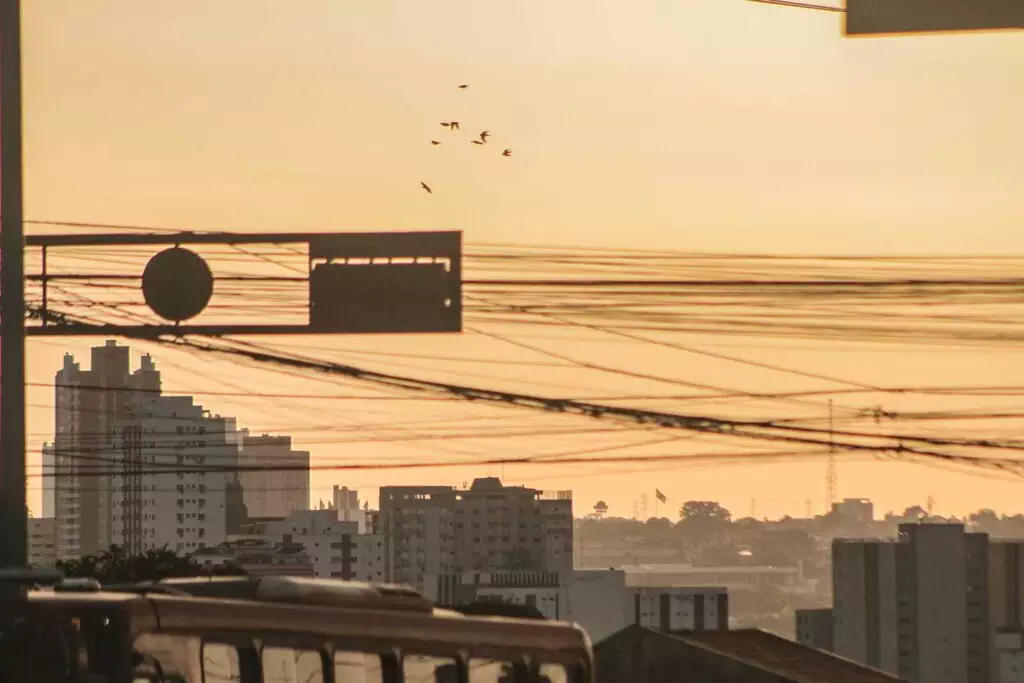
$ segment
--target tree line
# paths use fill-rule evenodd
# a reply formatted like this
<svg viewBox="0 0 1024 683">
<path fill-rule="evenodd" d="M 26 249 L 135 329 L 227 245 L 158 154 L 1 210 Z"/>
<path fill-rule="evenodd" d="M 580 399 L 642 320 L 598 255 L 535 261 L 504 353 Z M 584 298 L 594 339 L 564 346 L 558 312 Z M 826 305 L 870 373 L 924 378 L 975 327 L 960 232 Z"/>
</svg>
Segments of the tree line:
<svg viewBox="0 0 1024 683">
<path fill-rule="evenodd" d="M 140 554 L 131 554 L 123 547 L 112 545 L 102 553 L 71 560 L 58 561 L 55 568 L 68 578 L 93 578 L 105 585 L 157 581 L 168 578 L 183 578 L 213 575 L 246 575 L 245 571 L 236 565 L 230 564 L 212 567 L 200 565 L 190 558 L 181 556 L 166 547 L 148 550 Z"/>
</svg>

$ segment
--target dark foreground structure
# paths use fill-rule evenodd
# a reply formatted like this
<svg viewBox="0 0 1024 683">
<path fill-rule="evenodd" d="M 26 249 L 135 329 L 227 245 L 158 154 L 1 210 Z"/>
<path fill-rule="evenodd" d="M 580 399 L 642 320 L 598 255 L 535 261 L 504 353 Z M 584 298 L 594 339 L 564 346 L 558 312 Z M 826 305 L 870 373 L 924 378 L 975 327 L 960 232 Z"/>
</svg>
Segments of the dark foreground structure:
<svg viewBox="0 0 1024 683">
<path fill-rule="evenodd" d="M 899 683 L 902 679 L 756 629 L 709 631 L 661 632 L 638 626 L 629 626 L 594 646 L 596 683 Z"/>
</svg>

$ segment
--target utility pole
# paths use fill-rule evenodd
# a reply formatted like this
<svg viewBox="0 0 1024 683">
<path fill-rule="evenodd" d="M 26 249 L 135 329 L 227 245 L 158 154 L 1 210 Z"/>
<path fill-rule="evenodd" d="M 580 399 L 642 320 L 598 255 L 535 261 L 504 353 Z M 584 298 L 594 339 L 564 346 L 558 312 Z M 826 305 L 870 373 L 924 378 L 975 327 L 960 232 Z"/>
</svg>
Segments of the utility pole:
<svg viewBox="0 0 1024 683">
<path fill-rule="evenodd" d="M 21 58 L 21 0 L 0 0 L 0 567 L 27 566 L 27 527 L 25 445 L 25 342 L 22 117 Z"/>
</svg>

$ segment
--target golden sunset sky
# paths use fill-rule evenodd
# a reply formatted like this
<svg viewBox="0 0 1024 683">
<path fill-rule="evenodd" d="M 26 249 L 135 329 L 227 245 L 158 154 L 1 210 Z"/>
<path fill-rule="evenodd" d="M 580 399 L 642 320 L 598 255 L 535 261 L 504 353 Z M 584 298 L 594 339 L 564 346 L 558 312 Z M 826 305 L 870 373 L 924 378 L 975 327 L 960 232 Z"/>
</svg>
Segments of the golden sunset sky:
<svg viewBox="0 0 1024 683">
<path fill-rule="evenodd" d="M 32 0 L 24 4 L 27 218 L 210 230 L 289 231 L 456 229 L 471 243 L 509 243 L 751 253 L 912 254 L 1024 253 L 1024 47 L 1019 33 L 843 39 L 839 16 L 731 0 L 434 0 L 87 0 Z M 807 498 L 819 512 L 825 490 L 823 463 L 750 466 L 629 468 L 508 467 L 504 478 L 514 483 L 575 490 L 578 513 L 604 498 L 614 514 L 631 515 L 632 500 L 659 487 L 675 509 L 683 499 L 719 499 L 742 516 L 756 498 L 758 515 L 802 514 Z M 324 382 L 304 381 L 155 349 L 168 388 L 194 390 L 205 405 L 259 431 L 295 427 L 317 461 L 440 458 L 442 454 L 391 445 L 333 443 L 311 428 L 333 418 L 351 425 L 469 416 L 460 405 L 422 409 L 397 404 L 296 406 L 202 395 L 202 390 L 229 391 L 221 381 L 255 391 L 327 392 Z M 1024 384 L 1021 352 L 900 349 L 696 337 L 688 342 L 803 369 L 890 384 Z M 840 466 L 840 495 L 874 497 L 882 511 L 936 499 L 938 511 L 961 514 L 983 505 L 1018 511 L 1024 486 L 901 464 L 845 461 Z M 635 346 L 593 341 L 545 341 L 546 347 L 617 367 L 763 391 L 817 386 L 811 382 L 661 349 L 638 354 Z M 538 359 L 499 341 L 468 333 L 463 338 L 317 339 L 307 344 L 338 349 L 334 357 L 374 364 L 341 350 Z M 315 472 L 316 499 L 333 483 L 356 485 L 375 503 L 375 487 L 387 483 L 460 484 L 495 467 L 403 472 Z M 574 371 L 501 370 L 506 386 L 551 395 L 559 381 L 607 391 L 664 392 L 666 388 Z M 464 446 L 477 453 L 558 451 L 611 444 L 605 436 L 483 441 Z M 50 383 L 66 349 L 85 359 L 91 340 L 30 340 L 29 381 Z M 429 139 L 449 140 L 437 122 L 456 117 L 471 131 L 490 129 L 493 147 L 514 149 L 509 159 L 462 145 L 429 146 Z M 52 388 L 31 386 L 30 462 L 52 429 Z M 428 371 L 486 387 L 499 381 L 447 375 L 466 367 L 452 362 Z M 531 414 L 514 413 L 515 425 L 531 425 Z M 39 479 L 32 479 L 30 501 L 37 507 Z M 711 413 L 716 408 L 690 403 L 686 410 Z"/>
</svg>

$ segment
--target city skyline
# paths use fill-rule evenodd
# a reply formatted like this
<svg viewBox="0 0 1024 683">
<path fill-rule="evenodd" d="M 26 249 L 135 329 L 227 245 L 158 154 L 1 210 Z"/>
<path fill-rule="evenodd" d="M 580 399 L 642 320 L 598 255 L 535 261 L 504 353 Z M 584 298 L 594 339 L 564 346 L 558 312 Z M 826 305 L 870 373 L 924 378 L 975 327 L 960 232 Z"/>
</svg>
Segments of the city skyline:
<svg viewBox="0 0 1024 683">
<path fill-rule="evenodd" d="M 612 517 L 631 519 L 664 518 L 674 522 L 679 516 L 679 506 L 689 500 L 699 500 L 699 497 L 679 497 L 671 489 L 665 499 L 658 498 L 658 494 L 667 495 L 658 489 L 650 491 L 635 492 L 630 510 L 610 507 L 602 514 Z M 237 426 L 235 417 L 222 417 L 220 413 L 196 403 L 194 407 L 202 414 L 208 414 L 216 419 L 225 420 L 231 424 L 230 430 L 238 439 L 252 444 L 251 460 L 256 464 L 273 466 L 274 456 L 259 456 L 257 450 L 282 446 L 290 451 L 293 437 L 287 434 L 271 434 L 258 430 L 251 434 L 248 428 Z M 724 505 L 732 512 L 734 520 L 749 517 L 759 519 L 776 520 L 786 516 L 804 519 L 809 509 L 814 517 L 823 513 L 810 499 L 785 501 L 784 505 L 794 510 L 773 516 L 758 514 L 758 508 L 778 509 L 779 500 L 771 497 L 761 498 L 752 498 L 734 508 Z M 308 486 L 308 500 L 301 502 L 295 498 L 288 508 L 274 509 L 273 513 L 259 514 L 253 516 L 279 516 L 287 514 L 288 510 L 313 509 L 321 502 L 333 503 L 332 496 L 337 494 L 338 484 L 332 483 L 321 487 Z M 139 355 L 140 370 L 155 373 L 154 387 L 141 389 L 142 393 L 153 392 L 165 399 L 194 401 L 196 397 L 164 393 L 161 384 L 163 376 L 156 359 L 149 352 Z M 42 469 L 30 473 L 30 482 L 39 482 L 40 503 L 30 500 L 30 510 L 34 517 L 48 517 L 45 513 L 47 502 L 46 493 L 51 492 L 50 506 L 53 507 L 52 490 L 44 490 L 43 480 L 52 486 L 55 481 L 53 477 L 40 478 L 40 472 L 52 471 L 53 465 L 44 464 Z M 253 473 L 249 475 L 268 479 L 266 483 L 276 497 L 287 496 L 299 491 L 298 487 L 277 484 L 291 476 L 288 471 L 267 474 Z M 919 501 L 907 499 L 904 505 L 889 509 L 875 508 L 875 519 L 881 519 L 889 513 L 898 515 L 905 509 L 917 506 L 923 509 L 934 504 L 934 500 L 930 498 Z M 966 519 L 969 514 L 985 509 L 992 509 L 998 514 L 1014 515 L 1024 513 L 1024 509 L 1002 509 L 983 506 L 977 508 L 961 511 L 957 514 L 945 512 L 946 516 Z M 581 519 L 590 515 L 594 505 L 605 500 L 601 498 L 593 501 L 584 501 L 574 511 L 574 518 Z M 461 482 L 461 486 L 442 483 L 424 483 L 419 485 L 464 490 L 468 490 L 468 482 Z M 80 366 L 71 354 L 65 354 L 64 373 L 70 367 L 80 371 Z M 296 452 L 308 466 L 316 463 L 315 452 Z M 132 345 L 124 345 L 109 339 L 104 347 L 124 349 L 132 354 Z M 43 443 L 42 448 L 52 463 L 54 443 L 52 439 Z M 859 498 L 841 497 L 837 502 L 848 501 L 859 502 Z M 339 473 L 345 473 L 345 464 L 339 466 Z M 331 490 L 332 495 L 321 495 L 327 489 Z M 255 504 L 246 497 L 249 506 Z M 942 516 L 942 511 L 936 510 L 935 514 Z M 325 479 L 330 477 L 328 465 L 328 473 L 324 475 Z M 384 484 L 381 489 L 394 485 Z M 368 490 L 377 491 L 372 486 Z M 868 504 L 873 503 L 868 496 Z"/>
</svg>

